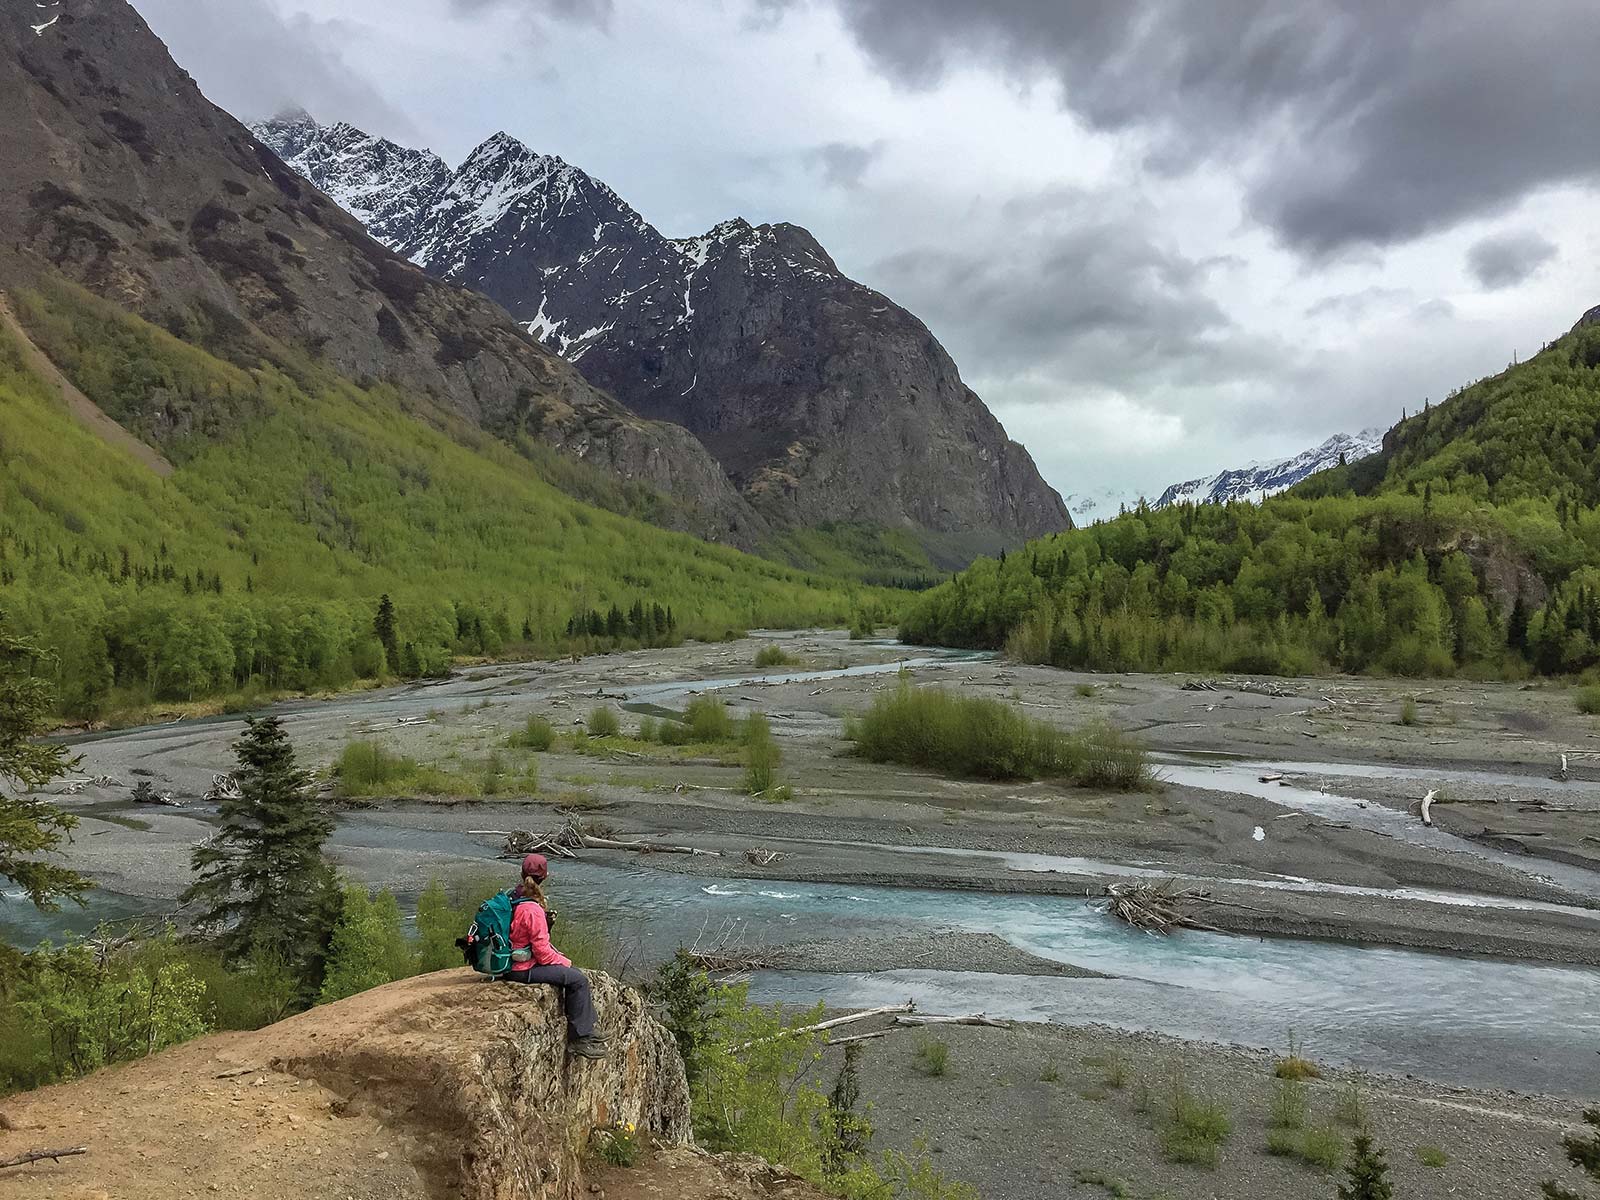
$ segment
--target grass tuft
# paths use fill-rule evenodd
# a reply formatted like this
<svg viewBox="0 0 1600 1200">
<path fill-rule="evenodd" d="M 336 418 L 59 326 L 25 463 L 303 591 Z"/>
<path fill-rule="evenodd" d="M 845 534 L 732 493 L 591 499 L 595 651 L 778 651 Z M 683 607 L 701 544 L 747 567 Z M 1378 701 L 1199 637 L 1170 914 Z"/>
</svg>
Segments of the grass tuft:
<svg viewBox="0 0 1600 1200">
<path fill-rule="evenodd" d="M 918 1043 L 915 1051 L 914 1066 L 923 1074 L 934 1077 L 941 1077 L 948 1074 L 949 1047 L 947 1042 L 937 1038 L 923 1037 Z"/>
<path fill-rule="evenodd" d="M 590 713 L 586 723 L 586 728 L 589 738 L 599 738 L 615 736 L 620 733 L 620 721 L 615 711 L 607 706 L 598 706 Z"/>
<path fill-rule="evenodd" d="M 1578 712 L 1587 715 L 1600 715 L 1600 685 L 1593 685 L 1582 688 L 1576 693 L 1574 702 Z"/>
<path fill-rule="evenodd" d="M 1448 1164 L 1449 1158 L 1446 1152 L 1440 1147 L 1430 1144 L 1423 1144 L 1416 1147 L 1416 1155 L 1418 1160 L 1422 1165 L 1434 1169 L 1442 1169 Z"/>
</svg>

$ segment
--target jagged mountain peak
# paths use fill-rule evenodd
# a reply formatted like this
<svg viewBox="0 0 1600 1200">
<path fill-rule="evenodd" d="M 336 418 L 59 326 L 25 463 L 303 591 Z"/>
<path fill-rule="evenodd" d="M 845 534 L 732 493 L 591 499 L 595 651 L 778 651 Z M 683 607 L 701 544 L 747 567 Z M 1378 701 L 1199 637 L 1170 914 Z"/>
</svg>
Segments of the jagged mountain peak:
<svg viewBox="0 0 1600 1200">
<path fill-rule="evenodd" d="M 392 185 L 392 210 L 411 209 L 412 219 L 375 234 L 429 272 L 470 285 L 506 306 L 529 332 L 639 414 L 677 422 L 695 433 L 749 498 L 781 525 L 864 520 L 923 533 L 942 566 L 1069 526 L 1072 521 L 1023 448 L 1011 442 L 920 321 L 878 293 L 846 277 L 814 236 L 799 225 L 730 218 L 697 237 L 665 238 L 608 186 L 557 156 L 539 154 L 503 130 L 478 145 L 456 171 L 438 179 L 430 167 Z M 262 139 L 277 147 L 283 136 L 262 126 Z M 314 180 L 338 198 L 355 191 Z"/>
<path fill-rule="evenodd" d="M 1269 462 L 1255 462 L 1170 486 L 1158 498 L 1153 507 L 1162 508 L 1181 502 L 1225 502 L 1231 500 L 1258 500 L 1286 490 L 1311 475 L 1338 465 L 1341 458 L 1351 463 L 1381 450 L 1384 430 L 1370 427 L 1355 434 L 1336 433 L 1319 445 L 1286 459 Z"/>
</svg>

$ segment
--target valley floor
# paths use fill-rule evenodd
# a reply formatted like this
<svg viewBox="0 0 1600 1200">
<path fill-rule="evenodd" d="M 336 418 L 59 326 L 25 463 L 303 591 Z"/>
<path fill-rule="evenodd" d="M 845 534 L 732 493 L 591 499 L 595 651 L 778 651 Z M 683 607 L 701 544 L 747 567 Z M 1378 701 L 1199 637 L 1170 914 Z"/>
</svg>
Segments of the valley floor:
<svg viewBox="0 0 1600 1200">
<path fill-rule="evenodd" d="M 1255 1046 L 1283 1045 L 1303 988 L 1312 1056 L 1432 1077 L 1433 1083 L 1372 1074 L 1362 1085 L 1406 1196 L 1528 1194 L 1559 1167 L 1559 1133 L 1594 1086 L 1600 1023 L 1600 829 L 1600 725 L 1576 712 L 1564 687 L 1349 679 L 1224 681 L 1201 691 L 1186 677 L 1082 674 L 805 632 L 583 660 L 480 668 L 444 681 L 280 708 L 302 756 L 323 765 L 351 738 L 372 738 L 422 761 L 471 761 L 494 752 L 533 713 L 566 730 L 600 702 L 621 709 L 624 728 L 713 687 L 737 710 L 769 714 L 794 798 L 767 804 L 741 794 L 739 766 L 634 743 L 601 756 L 560 749 L 536 758 L 539 793 L 472 800 L 398 799 L 343 813 L 333 853 L 352 876 L 411 895 L 428 876 L 509 871 L 494 860 L 503 830 L 552 828 L 570 811 L 616 830 L 721 852 L 719 857 L 597 851 L 555 868 L 558 902 L 624 923 L 644 960 L 696 939 L 755 959 L 757 995 L 853 1005 L 901 983 L 943 1000 L 978 994 L 993 1013 L 1071 1024 L 950 1030 L 952 1074 L 932 1079 L 910 1070 L 914 1033 L 867 1042 L 869 1085 L 881 1138 L 893 1146 L 927 1135 L 947 1168 L 989 1197 L 1332 1195 L 1331 1181 L 1263 1150 L 1270 1066 L 1264 1053 L 1104 1029 L 1094 1021 Z M 1008 700 L 1064 728 L 1102 720 L 1139 735 L 1165 782 L 1135 794 L 954 780 L 848 757 L 839 722 L 897 681 L 909 678 Z M 101 881 L 100 915 L 167 909 L 187 881 L 189 849 L 213 827 L 200 793 L 228 762 L 239 722 L 217 718 L 81 740 L 82 773 L 119 781 L 63 800 L 83 817 L 69 860 Z M 1135 1111 L 1136 1079 L 1158 1096 L 1179 1059 L 1194 1090 L 1228 1097 L 1238 1128 L 1217 1173 L 1163 1162 L 1151 1115 Z M 1210 894 L 1201 919 L 1236 936 L 1137 937 L 1081 904 L 1110 880 L 1172 875 Z M 185 809 L 133 808 L 125 791 L 141 775 L 191 801 Z M 1097 1087 L 1083 1058 L 1128 1060 L 1125 1087 Z M 779 643 L 797 665 L 754 670 L 757 648 Z M 1310 1085 L 1320 1122 L 1337 1093 L 1331 1084 Z M 1435 828 L 1423 827 L 1415 805 L 1433 789 Z M 1074 1181 L 1080 1173 L 1126 1182 L 1125 1192 Z M 1418 1145 L 1438 1146 L 1448 1165 L 1423 1167 Z M 784 856 L 765 868 L 744 859 L 757 846 Z M 1418 722 L 1399 723 L 1403 698 L 1416 697 Z M 1404 948 L 1354 958 L 1356 945 Z M 1040 1080 L 1047 1062 L 1059 1063 L 1059 1082 Z"/>
</svg>

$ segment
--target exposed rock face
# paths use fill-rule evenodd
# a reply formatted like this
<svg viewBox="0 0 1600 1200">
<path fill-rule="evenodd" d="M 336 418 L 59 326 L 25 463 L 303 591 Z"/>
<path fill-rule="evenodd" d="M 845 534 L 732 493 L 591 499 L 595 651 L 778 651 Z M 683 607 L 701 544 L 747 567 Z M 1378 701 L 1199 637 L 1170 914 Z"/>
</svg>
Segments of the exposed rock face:
<svg viewBox="0 0 1600 1200">
<path fill-rule="evenodd" d="M 1600 325 L 1600 306 L 1597 306 L 1585 312 L 1575 324 L 1574 329 L 1580 328 L 1590 325 Z"/>
<path fill-rule="evenodd" d="M 346 1097 L 346 1110 L 371 1112 L 384 1124 L 402 1128 L 416 1140 L 423 1174 L 465 1200 L 576 1200 L 583 1185 L 583 1159 L 592 1130 L 625 1122 L 667 1144 L 686 1144 L 690 1138 L 689 1096 L 682 1062 L 670 1035 L 645 1012 L 641 995 L 600 974 L 591 975 L 602 1032 L 612 1040 L 609 1058 L 598 1062 L 567 1055 L 566 1026 L 555 988 L 489 982 L 454 971 L 395 984 L 353 997 L 339 1005 L 336 1022 L 321 1007 L 280 1024 L 272 1064 Z"/>
<path fill-rule="evenodd" d="M 642 416 L 676 422 L 695 432 L 757 509 L 780 525 L 861 519 L 926 532 L 928 545 L 946 562 L 1071 526 L 1067 510 L 1020 445 L 1010 440 L 925 325 L 885 297 L 845 276 L 811 235 L 795 225 L 727 221 L 700 237 L 670 240 L 651 227 L 610 188 L 557 157 L 537 154 L 504 132 L 489 138 L 447 177 L 438 158 L 298 114 L 254 127 L 295 168 L 346 204 L 381 240 L 434 274 L 466 284 L 500 302 L 533 334 Z"/>
<path fill-rule="evenodd" d="M 284 343 L 310 352 L 352 379 L 393 380 L 407 395 L 424 397 L 492 432 L 528 429 L 577 457 L 676 497 L 686 511 L 678 522 L 708 536 L 752 545 L 766 529 L 697 440 L 675 425 L 644 421 L 599 391 L 483 296 L 441 281 L 397 257 L 369 236 L 360 223 L 288 168 L 244 127 L 207 101 L 125 0 L 59 0 L 47 25 L 33 3 L 0 5 L 0 287 L 17 286 L 53 270 L 183 335 L 262 353 Z M 404 204 L 373 193 L 367 206 L 347 193 L 342 197 L 383 229 L 396 230 Z M 425 181 L 429 168 L 423 155 L 387 164 L 394 172 Z"/>
<path fill-rule="evenodd" d="M 0 1158 L 35 1144 L 89 1144 L 90 1155 L 0 1173 L 0 1200 L 31 1198 L 154 1200 L 210 1192 L 285 1200 L 330 1200 L 355 1196 L 387 1200 L 574 1200 L 588 1195 L 584 1152 L 593 1128 L 632 1121 L 645 1139 L 680 1147 L 689 1141 L 689 1104 L 682 1064 L 669 1034 L 645 1013 L 639 994 L 602 975 L 592 975 L 602 1031 L 612 1038 L 611 1054 L 599 1062 L 568 1057 L 555 989 L 488 982 L 462 969 L 404 980 L 250 1033 L 214 1035 L 87 1079 L 7 1099 L 11 1132 L 0 1130 Z"/>
</svg>

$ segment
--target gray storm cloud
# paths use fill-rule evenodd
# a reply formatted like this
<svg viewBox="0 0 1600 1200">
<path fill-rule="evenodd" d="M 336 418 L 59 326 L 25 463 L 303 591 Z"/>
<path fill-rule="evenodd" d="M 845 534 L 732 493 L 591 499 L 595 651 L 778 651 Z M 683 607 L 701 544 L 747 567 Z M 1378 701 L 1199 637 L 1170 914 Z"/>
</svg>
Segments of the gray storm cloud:
<svg viewBox="0 0 1600 1200">
<path fill-rule="evenodd" d="M 344 39 L 335 22 L 316 22 L 304 16 L 284 17 L 265 0 L 230 0 L 225 5 L 204 0 L 139 0 L 138 11 L 179 62 L 193 68 L 208 98 L 238 118 L 247 120 L 267 117 L 290 108 L 303 108 L 322 120 L 345 120 L 402 140 L 417 136 L 414 124 L 344 62 L 338 47 Z"/>
<path fill-rule="evenodd" d="M 1558 254 L 1557 247 L 1538 233 L 1524 230 L 1504 232 L 1485 237 L 1468 249 L 1467 264 L 1470 272 L 1486 290 L 1498 290 L 1522 284 Z"/>
<path fill-rule="evenodd" d="M 1147 166 L 1169 172 L 1215 157 L 1246 163 L 1249 209 L 1295 249 L 1319 256 L 1358 246 L 1399 243 L 1505 207 L 1540 187 L 1600 178 L 1600 27 L 1590 0 L 1545 0 L 1533 5 L 1509 5 L 1491 0 L 1416 0 L 1395 4 L 1340 0 L 1214 0 L 1198 5 L 1146 0 L 754 0 L 769 14 L 808 3 L 835 6 L 855 39 L 884 72 L 908 86 L 931 86 L 957 68 L 988 63 L 1026 83 L 1052 81 L 1063 104 L 1098 130 L 1140 132 L 1149 139 Z"/>
</svg>

